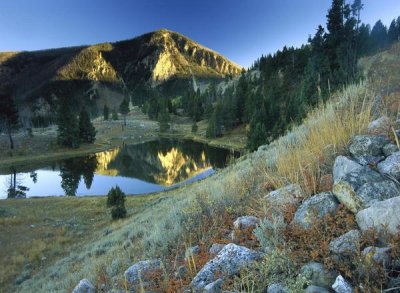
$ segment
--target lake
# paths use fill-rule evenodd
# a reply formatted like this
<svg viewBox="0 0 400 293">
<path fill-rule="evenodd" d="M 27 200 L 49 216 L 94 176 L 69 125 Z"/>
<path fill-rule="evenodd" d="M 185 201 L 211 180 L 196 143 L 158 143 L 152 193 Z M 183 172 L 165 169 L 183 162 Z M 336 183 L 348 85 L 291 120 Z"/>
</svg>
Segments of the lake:
<svg viewBox="0 0 400 293">
<path fill-rule="evenodd" d="M 127 194 L 144 194 L 157 192 L 173 188 L 205 178 L 211 175 L 218 169 L 226 167 L 229 160 L 233 157 L 239 157 L 238 153 L 187 140 L 180 140 L 160 139 L 160 140 L 134 145 L 126 145 L 106 151 L 85 156 L 53 161 L 35 165 L 21 165 L 8 168 L 0 168 L 0 199 L 52 196 L 84 196 L 105 195 L 113 187 L 117 185 Z"/>
</svg>

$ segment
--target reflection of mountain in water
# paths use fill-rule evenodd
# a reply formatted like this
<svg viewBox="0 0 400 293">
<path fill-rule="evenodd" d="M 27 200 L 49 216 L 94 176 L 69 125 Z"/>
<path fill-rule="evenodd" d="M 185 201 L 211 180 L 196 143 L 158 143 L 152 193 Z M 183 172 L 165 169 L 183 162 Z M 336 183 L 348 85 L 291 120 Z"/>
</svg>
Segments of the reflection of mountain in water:
<svg viewBox="0 0 400 293">
<path fill-rule="evenodd" d="M 220 168 L 225 166 L 226 159 L 228 155 L 228 151 L 210 147 L 189 141 L 176 142 L 168 140 L 161 140 L 159 141 L 151 142 L 138 145 L 126 146 L 106 152 L 97 154 L 98 166 L 96 172 L 104 175 L 134 177 L 145 181 L 167 186 L 178 183 L 196 175 L 207 169 L 215 167 Z"/>
</svg>

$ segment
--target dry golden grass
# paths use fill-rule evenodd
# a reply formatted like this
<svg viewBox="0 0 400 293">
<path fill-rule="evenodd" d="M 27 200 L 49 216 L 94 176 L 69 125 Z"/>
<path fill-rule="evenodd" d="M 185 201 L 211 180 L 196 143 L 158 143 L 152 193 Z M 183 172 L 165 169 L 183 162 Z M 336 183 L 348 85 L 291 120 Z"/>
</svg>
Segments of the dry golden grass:
<svg viewBox="0 0 400 293">
<path fill-rule="evenodd" d="M 363 132 L 367 127 L 371 119 L 371 109 L 374 97 L 373 92 L 365 83 L 349 86 L 326 104 L 319 107 L 312 111 L 305 120 L 302 128 L 298 128 L 297 133 L 296 143 L 289 144 L 277 142 L 277 160 L 275 166 L 269 167 L 263 167 L 268 183 L 277 188 L 281 187 L 289 183 L 298 183 L 303 189 L 305 193 L 309 195 L 317 192 L 321 177 L 330 171 L 334 158 L 343 151 L 353 136 Z"/>
</svg>

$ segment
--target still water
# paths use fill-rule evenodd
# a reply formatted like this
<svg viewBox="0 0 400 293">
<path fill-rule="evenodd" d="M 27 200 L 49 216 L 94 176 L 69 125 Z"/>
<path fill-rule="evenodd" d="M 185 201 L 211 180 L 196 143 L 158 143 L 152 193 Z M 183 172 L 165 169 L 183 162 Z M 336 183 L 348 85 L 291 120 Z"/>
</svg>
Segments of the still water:
<svg viewBox="0 0 400 293">
<path fill-rule="evenodd" d="M 223 168 L 227 165 L 227 161 L 234 156 L 238 155 L 227 150 L 213 147 L 191 141 L 184 141 L 164 139 L 136 145 L 127 145 L 114 149 L 85 156 L 44 163 L 40 165 L 24 166 L 22 165 L 4 169 L 0 168 L 0 199 L 51 196 L 79 196 L 102 195 L 107 194 L 110 188 L 117 185 L 127 194 L 143 194 L 157 192 L 202 179 L 214 173 L 216 169 Z"/>
</svg>

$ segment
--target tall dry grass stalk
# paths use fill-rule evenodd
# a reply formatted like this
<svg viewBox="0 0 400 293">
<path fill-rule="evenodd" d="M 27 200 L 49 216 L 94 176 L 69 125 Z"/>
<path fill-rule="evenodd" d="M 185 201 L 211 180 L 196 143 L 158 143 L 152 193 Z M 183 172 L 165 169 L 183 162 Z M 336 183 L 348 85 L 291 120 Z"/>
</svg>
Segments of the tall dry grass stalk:
<svg viewBox="0 0 400 293">
<path fill-rule="evenodd" d="M 316 192 L 318 184 L 322 175 L 330 172 L 335 156 L 344 151 L 350 140 L 353 136 L 362 133 L 367 127 L 371 119 L 371 110 L 374 99 L 373 91 L 368 87 L 366 83 L 359 83 L 361 84 L 349 86 L 334 97 L 327 103 L 318 107 L 310 113 L 304 121 L 303 126 L 293 130 L 297 142 L 290 144 L 278 141 L 276 147 L 277 155 L 276 153 L 277 160 L 273 167 L 265 167 L 266 180 L 276 188 L 281 187 L 289 183 L 299 183 L 308 196 Z"/>
</svg>

